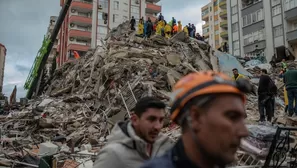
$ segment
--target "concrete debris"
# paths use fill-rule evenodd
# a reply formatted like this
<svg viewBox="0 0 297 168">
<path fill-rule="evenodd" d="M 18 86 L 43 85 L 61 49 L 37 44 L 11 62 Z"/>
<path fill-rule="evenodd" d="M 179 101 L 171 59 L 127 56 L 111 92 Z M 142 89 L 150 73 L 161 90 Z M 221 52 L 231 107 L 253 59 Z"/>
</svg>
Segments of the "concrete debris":
<svg viewBox="0 0 297 168">
<path fill-rule="evenodd" d="M 196 72 L 200 70 L 220 70 L 219 62 L 208 44 L 194 39 L 190 39 L 180 33 L 169 40 L 157 35 L 153 36 L 149 39 L 143 39 L 135 36 L 135 32 L 129 31 L 129 23 L 125 22 L 106 36 L 106 44 L 97 47 L 96 51 L 90 51 L 77 62 L 70 62 L 57 69 L 49 85 L 45 86 L 43 91 L 44 95 L 34 100 L 30 100 L 27 107 L 18 112 L 12 112 L 7 116 L 0 116 L 1 132 L 1 149 L 0 158 L 5 156 L 11 159 L 22 161 L 17 155 L 27 153 L 41 158 L 40 154 L 49 153 L 55 155 L 57 167 L 66 167 L 68 162 L 76 166 L 82 160 L 90 165 L 89 159 L 94 161 L 96 153 L 106 144 L 106 138 L 114 124 L 118 121 L 129 118 L 130 112 L 140 98 L 151 94 L 167 103 L 170 99 L 169 94 L 175 83 L 183 76 L 191 72 Z M 255 122 L 258 117 L 257 102 L 257 96 L 248 95 L 247 113 L 249 121 Z M 180 136 L 180 129 L 168 120 L 163 131 L 175 140 Z M 7 161 L 9 165 L 15 164 Z M 79 158 L 70 160 L 68 158 Z"/>
</svg>

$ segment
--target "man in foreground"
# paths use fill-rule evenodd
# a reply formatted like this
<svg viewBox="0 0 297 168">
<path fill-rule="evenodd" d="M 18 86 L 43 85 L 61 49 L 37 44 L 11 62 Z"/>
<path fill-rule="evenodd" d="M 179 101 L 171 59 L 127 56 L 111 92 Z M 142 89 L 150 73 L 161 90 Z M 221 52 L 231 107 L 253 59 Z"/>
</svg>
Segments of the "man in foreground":
<svg viewBox="0 0 297 168">
<path fill-rule="evenodd" d="M 295 113 L 296 117 L 297 115 L 297 104 L 296 106 L 297 98 L 297 70 L 293 70 L 289 69 L 284 75 L 284 81 L 287 92 L 288 98 L 288 104 L 289 116 L 291 116 Z M 294 104 L 295 101 L 295 106 Z"/>
<path fill-rule="evenodd" d="M 131 121 L 121 122 L 117 123 L 114 127 L 110 136 L 108 139 L 108 144 L 98 153 L 98 158 L 94 164 L 94 168 L 138 168 L 147 160 L 154 157 L 159 156 L 165 153 L 168 148 L 172 147 L 172 142 L 167 136 L 160 134 L 160 132 L 163 126 L 163 120 L 165 116 L 165 104 L 159 100 L 155 98 L 149 97 L 145 97 L 138 101 L 133 111 L 136 113 L 132 116 Z"/>
<path fill-rule="evenodd" d="M 241 138 L 248 136 L 248 131 L 245 126 L 244 121 L 246 116 L 245 109 L 245 103 L 246 99 L 244 93 L 250 92 L 252 88 L 249 82 L 245 79 L 241 79 L 235 82 L 225 74 L 208 71 L 189 74 L 180 80 L 175 86 L 172 94 L 171 119 L 182 127 L 182 136 L 174 147 L 163 156 L 152 160 L 145 164 L 142 168 L 209 168 L 224 167 L 234 161 L 235 153 L 240 144 Z"/>
</svg>

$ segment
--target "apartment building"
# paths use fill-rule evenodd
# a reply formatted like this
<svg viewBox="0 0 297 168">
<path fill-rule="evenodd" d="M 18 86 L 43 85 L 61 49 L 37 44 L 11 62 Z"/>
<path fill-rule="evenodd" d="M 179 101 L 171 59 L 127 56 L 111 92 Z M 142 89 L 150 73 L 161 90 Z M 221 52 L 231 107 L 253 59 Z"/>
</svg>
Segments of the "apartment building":
<svg viewBox="0 0 297 168">
<path fill-rule="evenodd" d="M 0 92 L 1 94 L 3 89 L 4 73 L 5 66 L 6 52 L 7 52 L 6 47 L 2 44 L 0 42 Z"/>
<path fill-rule="evenodd" d="M 202 14 L 202 20 L 206 22 L 202 26 L 203 33 L 202 33 L 206 40 L 208 40 L 209 44 L 213 47 L 217 49 L 222 46 L 225 42 L 228 42 L 228 32 L 227 9 L 226 0 L 213 0 L 208 4 L 206 5 L 201 8 Z"/>
<path fill-rule="evenodd" d="M 92 38 L 96 38 L 97 45 L 101 45 L 101 40 L 104 39 L 107 34 L 112 28 L 116 27 L 123 22 L 129 20 L 133 16 L 138 21 L 142 17 L 146 18 L 149 17 L 153 20 L 156 19 L 157 14 L 161 12 L 161 6 L 156 4 L 160 0 L 97 0 L 98 8 L 94 11 L 98 13 L 96 18 L 97 22 L 95 26 L 97 27 L 96 37 L 92 37 L 92 20 L 93 4 L 93 0 L 73 0 L 68 13 L 64 21 L 60 31 L 59 38 L 58 52 L 59 54 L 57 61 L 58 66 L 60 66 L 65 62 L 74 59 L 73 56 L 72 51 L 76 51 L 82 56 L 87 52 L 90 47 Z M 63 6 L 66 0 L 59 0 L 61 1 L 60 5 Z"/>
<path fill-rule="evenodd" d="M 280 59 L 286 55 L 297 55 L 296 43 L 297 41 L 297 0 L 227 0 L 228 22 L 229 32 L 228 30 L 229 40 L 229 45 L 230 53 L 236 56 L 248 57 L 257 56 L 261 56 L 265 58 L 268 63 L 271 60 L 274 54 Z"/>
</svg>

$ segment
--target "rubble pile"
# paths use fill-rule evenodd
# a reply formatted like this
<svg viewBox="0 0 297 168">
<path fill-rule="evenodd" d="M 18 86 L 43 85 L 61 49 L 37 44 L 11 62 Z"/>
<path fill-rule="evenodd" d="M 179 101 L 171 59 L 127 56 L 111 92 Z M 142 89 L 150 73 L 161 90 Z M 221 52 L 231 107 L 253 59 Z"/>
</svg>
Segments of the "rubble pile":
<svg viewBox="0 0 297 168">
<path fill-rule="evenodd" d="M 73 153 L 84 152 L 86 145 L 90 145 L 92 150 L 87 150 L 87 155 L 93 155 L 106 143 L 106 137 L 109 133 L 112 127 L 118 120 L 122 120 L 129 116 L 132 109 L 139 98 L 150 95 L 156 96 L 165 102 L 169 102 L 169 93 L 176 82 L 183 76 L 191 72 L 195 72 L 201 70 L 219 70 L 218 60 L 214 55 L 208 44 L 197 40 L 189 38 L 182 32 L 169 39 L 156 35 L 149 39 L 145 39 L 135 36 L 135 32 L 129 30 L 129 23 L 127 22 L 120 25 L 117 29 L 113 29 L 106 39 L 107 42 L 97 47 L 96 51 L 89 51 L 86 56 L 75 62 L 70 62 L 55 71 L 54 77 L 50 83 L 43 91 L 44 95 L 34 100 L 30 101 L 28 106 L 21 111 L 16 112 L 12 112 L 7 116 L 0 118 L 1 130 L 1 140 L 4 144 L 1 149 L 2 157 L 9 158 L 5 164 L 9 165 L 9 160 L 19 160 L 20 155 L 24 155 L 24 150 L 31 155 L 44 155 L 43 151 L 59 152 L 59 160 L 65 162 L 65 158 L 71 158 Z M 172 136 L 177 138 L 177 133 Z M 86 155 L 85 153 L 80 156 Z"/>
</svg>

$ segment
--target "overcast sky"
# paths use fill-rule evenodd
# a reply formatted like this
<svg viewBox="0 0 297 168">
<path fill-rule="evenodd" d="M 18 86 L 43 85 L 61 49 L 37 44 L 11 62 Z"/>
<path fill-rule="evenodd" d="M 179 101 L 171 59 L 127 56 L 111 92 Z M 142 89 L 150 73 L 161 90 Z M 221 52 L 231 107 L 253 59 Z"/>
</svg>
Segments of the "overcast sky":
<svg viewBox="0 0 297 168">
<path fill-rule="evenodd" d="M 24 82 L 25 82 L 34 60 L 38 51 L 41 46 L 43 38 L 47 30 L 50 16 L 54 15 L 58 16 L 60 9 L 61 9 L 59 4 L 60 0 L 0 0 L 0 42 L 6 46 L 7 52 L 5 68 L 3 92 L 6 96 L 10 96 L 14 86 L 17 85 L 18 91 L 17 96 L 18 98 L 26 96 L 26 92 L 23 88 Z M 192 23 L 197 25 L 198 32 L 201 32 L 202 27 L 201 14 L 201 7 L 208 3 L 211 0 L 161 0 L 160 4 L 162 5 L 162 12 L 166 20 L 170 20 L 173 15 L 177 20 L 181 20 L 183 24 Z"/>
</svg>

